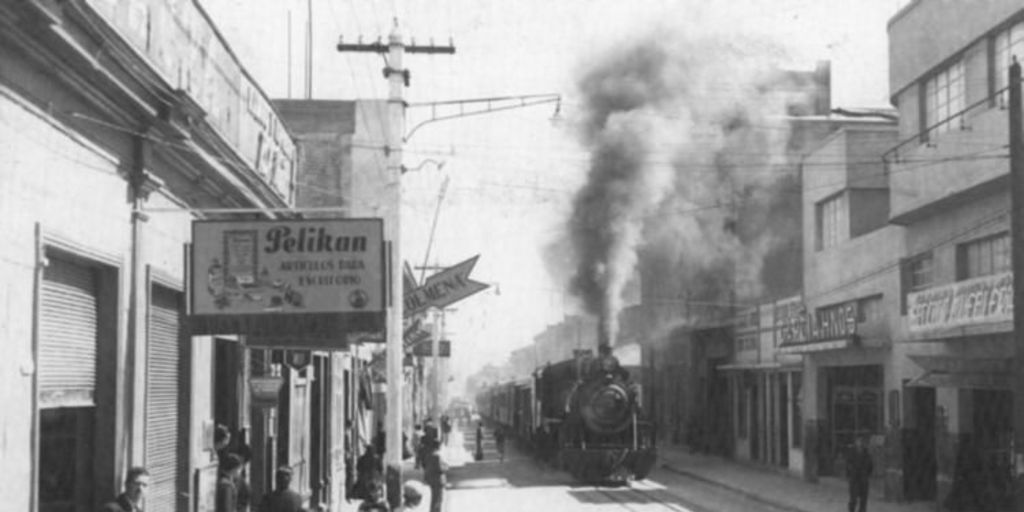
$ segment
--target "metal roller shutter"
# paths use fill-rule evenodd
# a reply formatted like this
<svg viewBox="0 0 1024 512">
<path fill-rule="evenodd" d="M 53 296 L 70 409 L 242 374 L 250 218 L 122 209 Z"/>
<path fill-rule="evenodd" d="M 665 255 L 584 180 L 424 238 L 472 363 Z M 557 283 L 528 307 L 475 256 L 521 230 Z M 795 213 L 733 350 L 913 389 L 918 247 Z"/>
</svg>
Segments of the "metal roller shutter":
<svg viewBox="0 0 1024 512">
<path fill-rule="evenodd" d="M 93 406 L 96 377 L 97 331 L 98 314 L 97 309 L 97 288 L 95 271 L 88 266 L 80 265 L 64 259 L 50 258 L 44 273 L 41 288 L 38 367 L 38 379 L 41 407 Z"/>
<path fill-rule="evenodd" d="M 154 285 L 150 308 L 147 371 L 146 449 L 146 465 L 151 477 L 147 510 L 155 512 L 173 512 L 176 508 L 180 470 L 179 435 L 180 351 L 181 347 L 179 327 L 180 316 L 179 303 L 179 294 Z"/>
</svg>

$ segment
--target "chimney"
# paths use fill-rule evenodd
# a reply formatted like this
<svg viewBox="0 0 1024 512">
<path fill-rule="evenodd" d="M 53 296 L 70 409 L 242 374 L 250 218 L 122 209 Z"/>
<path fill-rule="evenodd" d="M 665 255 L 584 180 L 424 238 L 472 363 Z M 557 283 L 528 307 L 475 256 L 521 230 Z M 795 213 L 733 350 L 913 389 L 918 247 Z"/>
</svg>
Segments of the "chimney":
<svg viewBox="0 0 1024 512">
<path fill-rule="evenodd" d="M 814 82 L 815 86 L 814 101 L 814 114 L 819 115 L 828 115 L 831 111 L 831 63 L 827 60 L 822 60 L 817 62 L 814 73 Z"/>
</svg>

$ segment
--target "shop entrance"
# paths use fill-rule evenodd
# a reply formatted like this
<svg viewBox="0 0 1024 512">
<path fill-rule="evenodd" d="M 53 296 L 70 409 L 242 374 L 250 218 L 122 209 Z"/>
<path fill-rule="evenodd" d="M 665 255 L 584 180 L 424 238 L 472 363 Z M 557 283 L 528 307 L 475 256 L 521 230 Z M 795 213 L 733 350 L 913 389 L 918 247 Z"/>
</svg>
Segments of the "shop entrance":
<svg viewBox="0 0 1024 512">
<path fill-rule="evenodd" d="M 904 473 L 904 492 L 907 500 L 931 500 L 935 498 L 936 490 L 935 425 L 935 414 L 936 402 L 935 389 L 930 387 L 907 387 L 905 393 L 909 415 L 909 421 L 903 432 L 902 453 Z"/>
<path fill-rule="evenodd" d="M 843 461 L 845 453 L 851 448 L 858 437 L 879 435 L 882 430 L 882 407 L 883 375 L 881 365 L 837 367 L 828 369 L 830 428 L 827 451 L 827 474 L 840 474 L 844 467 Z"/>
<path fill-rule="evenodd" d="M 1013 431 L 1013 392 L 1006 390 L 979 390 L 973 390 L 974 410 L 973 408 L 974 446 L 980 458 L 977 462 L 978 480 L 986 485 L 979 485 L 983 500 L 983 505 L 991 509 L 1000 510 L 1008 510 L 1012 509 L 1013 483 L 1012 445 Z"/>
</svg>

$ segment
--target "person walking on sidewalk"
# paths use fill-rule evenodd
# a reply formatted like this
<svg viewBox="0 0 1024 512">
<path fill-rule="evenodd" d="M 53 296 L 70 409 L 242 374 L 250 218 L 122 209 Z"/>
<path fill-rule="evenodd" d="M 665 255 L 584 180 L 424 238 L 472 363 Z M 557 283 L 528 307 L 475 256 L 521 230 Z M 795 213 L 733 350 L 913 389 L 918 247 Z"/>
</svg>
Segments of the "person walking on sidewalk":
<svg viewBox="0 0 1024 512">
<path fill-rule="evenodd" d="M 424 479 L 431 490 L 430 512 L 441 512 L 442 508 L 444 490 L 446 483 L 446 467 L 440 456 L 440 441 L 430 439 L 424 459 Z"/>
<path fill-rule="evenodd" d="M 259 512 L 305 512 L 302 506 L 302 498 L 298 493 L 290 488 L 292 480 L 293 474 L 292 470 L 287 466 L 281 466 L 276 470 L 275 477 L 276 489 L 266 494 L 261 503 L 259 508 Z"/>
<path fill-rule="evenodd" d="M 476 434 L 475 441 L 476 447 L 474 457 L 475 461 L 483 461 L 483 456 L 482 443 L 483 439 L 482 424 L 481 420 L 477 425 L 476 430 Z"/>
<path fill-rule="evenodd" d="M 870 477 L 873 471 L 873 462 L 867 447 L 867 437 L 856 437 L 855 446 L 850 450 L 846 460 L 847 475 L 849 482 L 849 497 L 848 512 L 866 512 Z"/>
<path fill-rule="evenodd" d="M 499 426 L 495 428 L 494 435 L 495 442 L 496 448 L 498 454 L 499 462 L 503 462 L 505 455 L 505 435 L 504 431 L 502 427 Z"/>
</svg>

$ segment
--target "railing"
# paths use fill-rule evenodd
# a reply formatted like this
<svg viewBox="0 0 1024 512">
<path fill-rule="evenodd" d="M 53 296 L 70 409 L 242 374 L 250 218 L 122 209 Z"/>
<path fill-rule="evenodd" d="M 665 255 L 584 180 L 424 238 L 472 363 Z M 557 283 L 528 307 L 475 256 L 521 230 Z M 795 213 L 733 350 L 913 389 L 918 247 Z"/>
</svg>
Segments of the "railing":
<svg viewBox="0 0 1024 512">
<path fill-rule="evenodd" d="M 1008 85 L 969 105 L 963 109 L 927 127 L 915 134 L 902 140 L 882 155 L 882 160 L 887 170 L 890 163 L 900 163 L 900 151 L 916 142 L 916 145 L 927 144 L 931 142 L 931 138 L 939 128 L 946 126 L 956 121 L 960 122 L 959 130 L 964 131 L 970 131 L 969 127 L 965 121 L 969 112 L 976 110 L 980 107 L 991 107 L 1003 93 L 1007 92 L 1012 86 Z"/>
</svg>

